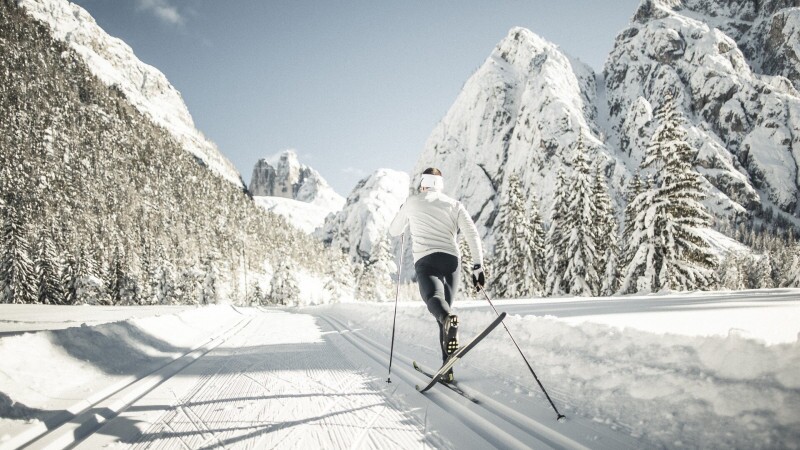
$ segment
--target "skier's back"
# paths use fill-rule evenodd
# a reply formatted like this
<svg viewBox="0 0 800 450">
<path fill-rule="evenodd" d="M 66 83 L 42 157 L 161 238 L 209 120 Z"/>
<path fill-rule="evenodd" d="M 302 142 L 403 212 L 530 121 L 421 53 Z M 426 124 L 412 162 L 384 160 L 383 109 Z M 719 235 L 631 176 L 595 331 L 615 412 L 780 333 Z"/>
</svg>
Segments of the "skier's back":
<svg viewBox="0 0 800 450">
<path fill-rule="evenodd" d="M 419 194 L 411 196 L 401 208 L 389 228 L 389 233 L 394 236 L 402 234 L 408 225 L 411 233 L 412 250 L 420 293 L 428 308 L 439 324 L 440 339 L 443 361 L 458 348 L 458 317 L 450 312 L 457 288 L 460 254 L 456 240 L 459 229 L 464 233 L 472 255 L 473 271 L 473 280 L 476 285 L 482 287 L 486 283 L 483 271 L 483 254 L 477 230 L 473 221 L 462 204 L 442 193 L 443 181 L 441 173 L 438 169 L 430 168 L 423 172 Z M 445 381 L 453 381 L 451 372 Z"/>
</svg>

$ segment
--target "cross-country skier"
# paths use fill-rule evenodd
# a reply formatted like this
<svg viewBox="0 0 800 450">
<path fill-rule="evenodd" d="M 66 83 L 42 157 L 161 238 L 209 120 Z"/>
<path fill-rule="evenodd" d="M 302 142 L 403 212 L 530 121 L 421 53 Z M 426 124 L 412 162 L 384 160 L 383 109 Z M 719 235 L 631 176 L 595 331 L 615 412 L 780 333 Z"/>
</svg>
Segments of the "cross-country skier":
<svg viewBox="0 0 800 450">
<path fill-rule="evenodd" d="M 464 233 L 472 255 L 473 271 L 473 282 L 478 290 L 485 286 L 485 276 L 483 266 L 483 254 L 476 226 L 464 206 L 458 201 L 443 194 L 443 178 L 440 169 L 428 168 L 422 174 L 418 194 L 410 196 L 402 206 L 390 226 L 389 233 L 393 236 L 402 235 L 408 225 L 411 234 L 412 250 L 420 293 L 430 312 L 438 322 L 443 361 L 458 348 L 458 317 L 450 312 L 457 289 L 460 255 L 456 239 L 459 229 Z M 452 368 L 441 381 L 452 382 L 454 378 Z"/>
</svg>

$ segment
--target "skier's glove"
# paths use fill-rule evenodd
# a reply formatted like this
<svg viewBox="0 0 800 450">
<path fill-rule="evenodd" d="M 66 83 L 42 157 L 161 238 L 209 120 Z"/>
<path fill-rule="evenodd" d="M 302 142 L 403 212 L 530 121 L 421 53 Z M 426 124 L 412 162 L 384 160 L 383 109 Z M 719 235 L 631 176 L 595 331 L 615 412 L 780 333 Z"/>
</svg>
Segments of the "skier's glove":
<svg viewBox="0 0 800 450">
<path fill-rule="evenodd" d="M 474 264 L 473 269 L 472 279 L 474 285 L 477 290 L 482 290 L 486 284 L 485 277 L 485 272 L 481 265 L 482 264 Z"/>
</svg>

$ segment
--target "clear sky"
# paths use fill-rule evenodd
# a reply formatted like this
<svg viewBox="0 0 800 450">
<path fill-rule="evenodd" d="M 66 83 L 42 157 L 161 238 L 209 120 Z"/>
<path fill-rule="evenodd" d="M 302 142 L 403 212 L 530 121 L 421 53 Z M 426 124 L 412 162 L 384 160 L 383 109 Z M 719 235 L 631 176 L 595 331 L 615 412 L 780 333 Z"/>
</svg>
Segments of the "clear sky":
<svg viewBox="0 0 800 450">
<path fill-rule="evenodd" d="M 600 71 L 619 31 L 625 29 L 641 0 L 352 0 L 77 0 L 108 33 L 127 42 L 141 60 L 160 69 L 182 94 L 198 129 L 215 142 L 249 182 L 255 161 L 289 148 L 295 149 L 301 161 L 319 171 L 341 195 L 347 196 L 359 179 L 382 167 L 411 171 L 431 131 L 454 101 L 463 84 L 513 26 L 524 26 Z"/>
</svg>

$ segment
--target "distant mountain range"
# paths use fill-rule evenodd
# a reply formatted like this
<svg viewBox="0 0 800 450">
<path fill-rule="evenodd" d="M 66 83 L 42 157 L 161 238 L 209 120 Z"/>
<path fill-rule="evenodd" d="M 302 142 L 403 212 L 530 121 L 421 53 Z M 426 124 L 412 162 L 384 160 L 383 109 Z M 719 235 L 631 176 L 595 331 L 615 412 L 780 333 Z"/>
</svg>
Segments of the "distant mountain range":
<svg viewBox="0 0 800 450">
<path fill-rule="evenodd" d="M 697 156 L 694 167 L 702 174 L 710 193 L 706 204 L 716 217 L 717 225 L 755 222 L 780 228 L 800 225 L 800 58 L 794 51 L 800 44 L 800 11 L 796 1 L 644 0 L 633 14 L 630 25 L 619 33 L 601 75 L 528 29 L 513 28 L 466 83 L 444 118 L 432 131 L 408 181 L 414 187 L 423 168 L 439 167 L 445 174 L 445 192 L 461 200 L 474 217 L 488 249 L 493 249 L 497 213 L 506 193 L 510 175 L 519 174 L 524 195 L 536 197 L 546 223 L 551 209 L 557 169 L 571 173 L 572 150 L 580 135 L 589 147 L 594 167 L 606 174 L 617 211 L 621 216 L 627 184 L 640 165 L 655 124 L 652 119 L 667 91 L 675 94 Z M 30 15 L 50 25 L 55 38 L 68 43 L 86 62 L 97 78 L 123 92 L 134 106 L 175 137 L 180 144 L 221 177 L 245 188 L 240 175 L 218 149 L 196 129 L 179 93 L 158 70 L 139 61 L 125 43 L 104 33 L 82 8 L 62 0 L 18 0 Z M 294 151 L 287 151 L 274 160 L 261 160 L 255 166 L 249 190 L 265 207 L 289 218 L 294 224 L 363 259 L 377 240 L 372 229 L 397 202 L 407 194 L 395 186 L 401 175 L 382 170 L 361 181 L 345 202 L 313 168 L 300 164 Z M 292 208 L 291 201 L 305 202 L 303 208 Z M 392 199 L 380 205 L 378 198 Z"/>
<path fill-rule="evenodd" d="M 414 175 L 432 165 L 444 171 L 446 192 L 462 200 L 478 223 L 486 244 L 492 246 L 496 215 L 512 173 L 520 174 L 525 195 L 538 198 L 546 222 L 552 205 L 556 171 L 562 167 L 569 177 L 573 145 L 581 135 L 590 148 L 595 167 L 606 173 L 619 214 L 624 206 L 624 190 L 643 158 L 653 130 L 653 114 L 668 91 L 674 92 L 697 154 L 695 166 L 707 182 L 710 194 L 706 202 L 719 224 L 753 219 L 781 227 L 800 225 L 798 164 L 800 160 L 800 97 L 795 87 L 800 83 L 798 60 L 793 50 L 799 44 L 795 25 L 800 17 L 794 2 L 704 1 L 643 0 L 629 27 L 619 32 L 602 74 L 595 74 L 588 66 L 562 52 L 558 46 L 523 28 L 513 28 L 466 83 L 453 105 L 431 134 L 414 169 Z"/>
</svg>

